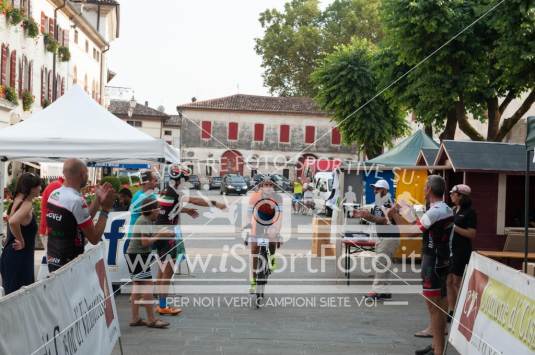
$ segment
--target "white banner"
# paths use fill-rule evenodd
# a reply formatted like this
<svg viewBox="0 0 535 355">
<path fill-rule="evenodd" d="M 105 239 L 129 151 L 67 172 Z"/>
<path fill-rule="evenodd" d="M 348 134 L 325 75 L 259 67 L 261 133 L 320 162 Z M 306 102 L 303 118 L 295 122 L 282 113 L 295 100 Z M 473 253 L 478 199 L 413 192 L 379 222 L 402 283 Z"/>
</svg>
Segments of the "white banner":
<svg viewBox="0 0 535 355">
<path fill-rule="evenodd" d="M 97 247 L 93 248 L 50 276 L 50 278 L 43 280 L 0 299 L 0 354 L 44 354 L 51 355 L 98 354 L 106 355 L 111 353 L 120 334 L 118 318 L 110 281 L 107 276 L 104 255 L 104 247 L 102 243 Z"/>
<path fill-rule="evenodd" d="M 535 278 L 474 252 L 471 256 L 470 262 L 467 268 L 450 332 L 449 341 L 462 355 L 469 354 L 513 354 L 518 355 L 535 353 Z"/>
</svg>

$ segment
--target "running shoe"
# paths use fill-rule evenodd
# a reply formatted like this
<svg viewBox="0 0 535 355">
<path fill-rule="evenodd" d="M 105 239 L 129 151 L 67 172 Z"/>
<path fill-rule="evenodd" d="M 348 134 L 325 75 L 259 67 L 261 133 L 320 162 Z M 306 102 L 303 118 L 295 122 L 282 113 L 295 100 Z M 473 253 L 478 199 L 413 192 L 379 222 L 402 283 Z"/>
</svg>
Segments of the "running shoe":
<svg viewBox="0 0 535 355">
<path fill-rule="evenodd" d="M 256 293 L 256 281 L 255 279 L 251 279 L 250 282 L 249 293 L 252 294 Z"/>
<path fill-rule="evenodd" d="M 169 315 L 174 316 L 179 315 L 182 311 L 182 309 L 175 307 L 169 307 L 162 308 L 158 306 L 156 309 L 156 313 L 157 312 L 161 315 Z"/>
</svg>

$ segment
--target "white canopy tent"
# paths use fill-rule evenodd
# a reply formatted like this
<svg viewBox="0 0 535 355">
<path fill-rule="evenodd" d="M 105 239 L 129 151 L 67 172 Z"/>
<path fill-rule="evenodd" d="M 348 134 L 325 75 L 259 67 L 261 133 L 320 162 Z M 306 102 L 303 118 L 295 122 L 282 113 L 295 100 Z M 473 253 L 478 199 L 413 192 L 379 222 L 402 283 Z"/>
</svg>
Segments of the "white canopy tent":
<svg viewBox="0 0 535 355">
<path fill-rule="evenodd" d="M 43 162 L 50 161 L 63 161 L 70 158 L 78 158 L 88 162 L 142 161 L 160 163 L 174 163 L 180 161 L 179 151 L 160 139 L 156 139 L 145 133 L 129 125 L 102 107 L 86 94 L 80 86 L 75 85 L 68 92 L 45 109 L 36 113 L 29 118 L 12 126 L 0 130 L 0 202 L 0 228 L 2 228 L 3 200 L 3 177 L 4 173 L 3 162 L 15 160 Z"/>
<path fill-rule="evenodd" d="M 167 162 L 179 162 L 179 156 L 178 151 L 161 139 L 156 139 L 128 124 L 112 114 L 97 103 L 84 92 L 80 86 L 76 85 L 64 95 L 45 109 L 33 115 L 25 121 L 0 130 L 0 158 L 4 161 L 10 160 L 43 161 L 59 161 L 74 157 L 89 161 L 95 161 L 143 160 L 162 163 Z"/>
</svg>

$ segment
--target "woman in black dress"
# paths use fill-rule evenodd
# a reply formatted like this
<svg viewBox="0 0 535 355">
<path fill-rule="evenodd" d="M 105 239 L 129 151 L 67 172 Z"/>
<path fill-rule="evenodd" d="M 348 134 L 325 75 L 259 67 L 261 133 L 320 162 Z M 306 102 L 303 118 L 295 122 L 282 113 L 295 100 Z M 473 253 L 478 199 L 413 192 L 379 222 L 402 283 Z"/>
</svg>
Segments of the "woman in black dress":
<svg viewBox="0 0 535 355">
<path fill-rule="evenodd" d="M 41 188 L 41 183 L 40 179 L 37 175 L 29 173 L 23 173 L 19 178 L 16 188 L 15 196 L 12 204 L 8 210 L 8 224 L 7 237 L 2 254 L 0 262 L 0 270 L 2 278 L 2 285 L 5 291 L 6 295 L 34 282 L 34 260 L 35 238 L 37 231 L 37 225 L 32 203 L 33 199 L 39 196 Z"/>
<path fill-rule="evenodd" d="M 477 215 L 475 211 L 471 206 L 471 190 L 469 186 L 462 184 L 453 187 L 450 193 L 450 197 L 453 204 L 454 214 L 455 212 L 453 234 L 451 238 L 451 252 L 449 272 L 447 282 L 447 292 L 448 304 L 450 311 L 450 318 L 454 310 L 462 279 L 466 267 L 469 262 L 472 249 L 472 240 L 476 237 L 477 229 Z"/>
</svg>

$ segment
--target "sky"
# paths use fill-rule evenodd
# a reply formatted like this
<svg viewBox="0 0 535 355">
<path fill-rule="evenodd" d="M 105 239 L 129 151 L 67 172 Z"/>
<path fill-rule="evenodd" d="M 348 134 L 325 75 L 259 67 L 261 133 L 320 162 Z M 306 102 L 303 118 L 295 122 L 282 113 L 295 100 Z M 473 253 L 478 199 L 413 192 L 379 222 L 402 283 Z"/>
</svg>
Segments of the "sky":
<svg viewBox="0 0 535 355">
<path fill-rule="evenodd" d="M 261 59 L 254 51 L 254 38 L 261 37 L 263 32 L 258 19 L 261 12 L 268 8 L 282 8 L 286 0 L 129 0 L 121 1 L 120 28 L 120 37 L 110 44 L 108 67 L 118 75 L 107 85 L 133 88 L 137 102 L 143 103 L 148 100 L 150 106 L 156 108 L 162 104 L 168 114 L 176 114 L 176 105 L 190 102 L 192 97 L 202 100 L 237 94 L 269 95 L 269 90 L 263 86 Z M 331 1 L 323 0 L 322 7 Z"/>
</svg>

